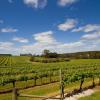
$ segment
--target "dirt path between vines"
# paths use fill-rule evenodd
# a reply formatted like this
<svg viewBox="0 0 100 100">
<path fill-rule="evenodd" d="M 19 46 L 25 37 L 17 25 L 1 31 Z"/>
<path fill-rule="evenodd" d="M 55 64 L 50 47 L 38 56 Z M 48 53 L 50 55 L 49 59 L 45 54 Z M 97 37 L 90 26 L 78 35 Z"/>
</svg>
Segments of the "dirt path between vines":
<svg viewBox="0 0 100 100">
<path fill-rule="evenodd" d="M 100 86 L 96 86 L 95 88 L 91 89 L 84 90 L 83 92 L 74 94 L 74 95 L 68 97 L 66 96 L 64 100 L 77 100 L 81 97 L 89 96 L 96 92 L 97 91 L 99 91 L 100 90 Z M 54 100 L 52 99 L 46 99 L 49 100 Z M 57 96 L 55 97 L 59 97 L 61 96 Z M 67 95 L 67 93 L 64 94 Z M 56 99 L 55 98 L 55 100 L 56 100 Z"/>
<path fill-rule="evenodd" d="M 63 100 L 77 100 L 81 97 L 89 96 L 90 95 L 94 93 L 95 91 L 93 89 L 89 89 L 87 90 L 86 90 L 82 92 L 69 97 L 67 97 Z"/>
</svg>

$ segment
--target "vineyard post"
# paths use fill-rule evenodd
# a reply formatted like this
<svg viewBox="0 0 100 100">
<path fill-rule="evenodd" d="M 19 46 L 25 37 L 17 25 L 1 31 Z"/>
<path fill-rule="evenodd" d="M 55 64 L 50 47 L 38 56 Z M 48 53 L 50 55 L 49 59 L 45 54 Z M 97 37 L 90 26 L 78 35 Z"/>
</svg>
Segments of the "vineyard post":
<svg viewBox="0 0 100 100">
<path fill-rule="evenodd" d="M 60 96 L 61 100 L 64 100 L 64 86 L 62 78 L 62 70 L 60 68 Z"/>
<path fill-rule="evenodd" d="M 13 88 L 12 100 L 18 100 L 18 96 L 17 89 L 15 88 Z"/>
<path fill-rule="evenodd" d="M 99 86 L 100 84 L 100 75 L 99 77 Z"/>
<path fill-rule="evenodd" d="M 52 82 L 51 77 L 51 69 L 49 72 L 49 78 L 50 84 Z"/>
<path fill-rule="evenodd" d="M 95 86 L 94 75 L 93 77 L 93 84 L 92 82 L 93 86 L 94 88 Z"/>
</svg>

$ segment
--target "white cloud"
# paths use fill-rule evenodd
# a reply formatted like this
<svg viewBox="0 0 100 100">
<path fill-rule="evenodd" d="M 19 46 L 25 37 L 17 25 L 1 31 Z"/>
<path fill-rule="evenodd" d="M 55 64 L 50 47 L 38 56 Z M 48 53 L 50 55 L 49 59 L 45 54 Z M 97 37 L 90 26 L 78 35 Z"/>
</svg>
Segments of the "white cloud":
<svg viewBox="0 0 100 100">
<path fill-rule="evenodd" d="M 7 32 L 17 32 L 18 30 L 19 29 L 9 28 L 2 28 L 1 30 L 0 28 L 0 32 L 6 33 Z"/>
<path fill-rule="evenodd" d="M 66 22 L 63 23 L 58 25 L 58 29 L 63 31 L 67 31 L 75 27 L 77 23 L 78 22 L 74 19 L 67 19 Z"/>
<path fill-rule="evenodd" d="M 78 32 L 83 31 L 81 32 L 86 32 L 99 31 L 100 29 L 100 25 L 94 24 L 88 24 L 88 25 L 80 27 L 76 29 L 73 29 L 72 32 Z"/>
<path fill-rule="evenodd" d="M 47 4 L 47 0 L 22 0 L 25 2 L 23 3 L 33 8 L 44 8 Z"/>
<path fill-rule="evenodd" d="M 84 35 L 77 41 L 67 43 L 63 43 L 59 42 L 53 37 L 53 32 L 51 31 L 47 31 L 49 32 L 44 32 L 33 35 L 35 40 L 36 40 L 36 42 L 32 44 L 28 45 L 25 45 L 21 47 L 23 52 L 27 53 L 31 53 L 30 52 L 34 54 L 41 54 L 44 49 L 49 49 L 51 51 L 59 53 L 69 53 L 74 52 L 85 51 L 96 50 L 100 50 L 100 42 L 99 37 L 100 39 L 100 35 L 99 31 L 98 33 L 94 33 L 87 35 L 89 36 Z"/>
<path fill-rule="evenodd" d="M 91 51 L 96 50 L 100 50 L 100 31 L 96 31 L 98 32 L 94 31 L 96 32 L 86 34 L 81 37 L 80 41 L 84 43 L 85 44 L 82 48 L 84 49 L 82 50 L 88 51 L 89 49 L 89 51 L 93 50 Z"/>
<path fill-rule="evenodd" d="M 58 5 L 63 6 L 70 5 L 77 2 L 79 0 L 58 0 Z"/>
<path fill-rule="evenodd" d="M 85 48 L 86 52 L 88 50 L 100 50 L 100 25 L 96 24 L 90 24 L 83 26 L 76 29 L 73 29 L 72 32 L 84 32 L 88 34 L 86 34 L 82 36 L 81 35 L 80 41 L 84 42 L 85 45 L 83 51 Z"/>
<path fill-rule="evenodd" d="M 52 45 L 48 44 L 50 45 L 37 43 L 30 45 L 25 45 L 21 47 L 23 51 L 24 52 L 29 53 L 30 52 L 36 54 L 41 54 L 44 49 L 48 49 L 53 52 L 61 53 L 65 53 L 78 51 L 82 51 L 83 48 L 85 44 L 81 41 L 76 41 L 78 42 L 65 43 L 61 43 L 59 42 L 53 45 L 52 43 Z"/>
<path fill-rule="evenodd" d="M 81 37 L 82 40 L 99 40 L 100 38 L 100 32 L 95 32 L 91 34 L 86 34 Z"/>
<path fill-rule="evenodd" d="M 48 31 L 46 32 L 42 32 L 34 34 L 33 37 L 35 41 L 36 42 L 29 45 L 30 44 L 24 44 L 20 46 L 17 47 L 16 45 L 10 42 L 0 42 L 0 53 L 4 52 L 9 53 L 14 53 L 18 54 L 23 53 L 41 54 L 44 49 L 48 49 L 53 52 L 62 53 L 67 53 L 76 52 L 85 51 L 96 50 L 100 50 L 100 32 L 94 32 L 90 34 L 86 34 L 82 36 L 81 37 L 79 40 L 67 43 L 68 42 L 63 43 L 56 40 L 53 35 L 54 33 L 52 31 Z M 21 39 L 15 39 L 18 41 Z"/>
<path fill-rule="evenodd" d="M 86 34 L 82 36 L 81 35 L 80 41 L 84 43 L 85 45 L 82 47 L 84 52 L 85 49 L 85 51 L 90 50 L 88 51 L 95 50 L 100 50 L 100 25 L 94 24 L 89 24 L 84 26 L 83 26 L 76 29 L 73 29 L 72 32 L 84 32 L 88 34 Z"/>
<path fill-rule="evenodd" d="M 20 37 L 15 37 L 14 36 L 13 41 L 16 41 L 22 43 L 28 43 L 29 42 L 28 39 L 27 39 Z"/>
<path fill-rule="evenodd" d="M 56 50 L 55 49 L 55 47 L 59 44 L 55 38 L 53 36 L 53 32 L 51 31 L 46 31 L 48 32 L 43 32 L 34 34 L 33 37 L 35 41 L 36 39 L 36 42 L 30 45 L 25 45 L 21 47 L 23 52 L 28 52 L 28 53 L 32 52 L 36 54 L 41 54 L 44 49 Z"/>
<path fill-rule="evenodd" d="M 13 43 L 11 42 L 0 42 L 0 50 L 3 49 L 8 49 L 12 47 L 13 45 Z"/>
<path fill-rule="evenodd" d="M 44 32 L 33 35 L 35 40 L 36 40 L 36 43 L 29 45 L 25 45 L 21 47 L 24 53 L 25 51 L 27 53 L 32 52 L 36 54 L 41 54 L 44 49 L 49 49 L 51 51 L 60 53 L 73 52 L 83 50 L 81 49 L 85 46 L 84 45 L 83 41 L 79 41 L 68 43 L 62 43 L 57 41 L 53 36 L 53 32 L 51 31 L 46 31 L 48 32 Z"/>
<path fill-rule="evenodd" d="M 74 48 L 79 47 L 84 45 L 85 44 L 81 41 L 77 41 L 77 42 L 65 43 L 60 45 L 59 47 L 64 48 Z"/>
<path fill-rule="evenodd" d="M 57 41 L 53 38 L 52 34 L 53 36 L 53 32 L 51 31 L 46 31 L 48 32 L 35 33 L 37 34 L 33 35 L 34 39 L 39 43 L 52 44 L 53 44 Z"/>
<path fill-rule="evenodd" d="M 5 41 L 7 42 L 0 42 L 0 53 L 4 54 L 5 53 L 13 54 L 17 54 L 17 55 L 21 53 L 19 52 L 22 52 L 21 48 L 17 47 L 15 47 L 15 44 L 11 42 Z"/>
<path fill-rule="evenodd" d="M 78 41 L 67 43 L 62 43 L 58 45 L 56 51 L 59 53 L 69 53 L 73 52 L 84 51 L 82 50 L 85 45 L 82 41 L 78 40 L 80 41 Z"/>
</svg>

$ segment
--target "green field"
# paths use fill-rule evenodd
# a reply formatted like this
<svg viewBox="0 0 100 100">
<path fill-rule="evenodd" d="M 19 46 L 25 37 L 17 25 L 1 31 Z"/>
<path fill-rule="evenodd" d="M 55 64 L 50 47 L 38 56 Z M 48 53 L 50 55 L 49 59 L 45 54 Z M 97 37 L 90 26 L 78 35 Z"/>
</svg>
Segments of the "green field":
<svg viewBox="0 0 100 100">
<path fill-rule="evenodd" d="M 83 87 L 87 86 L 92 85 L 92 79 L 95 78 L 95 82 L 97 83 L 99 82 L 100 72 L 100 59 L 73 59 L 69 61 L 60 62 L 50 63 L 32 62 L 30 62 L 30 57 L 24 56 L 10 56 L 12 57 L 4 56 L 6 57 L 2 56 L 0 58 L 0 91 L 9 90 L 14 88 L 12 87 L 23 88 L 24 90 L 19 91 L 21 92 L 29 94 L 40 95 L 53 95 L 59 93 L 59 69 L 62 69 L 62 73 L 63 73 L 65 87 L 66 92 L 71 91 L 76 88 L 79 88 L 80 84 L 80 80 L 82 79 L 82 75 L 84 75 L 85 79 L 83 86 Z M 0 95 L 1 100 L 11 100 L 11 93 L 9 94 L 4 94 Z M 26 100 L 22 98 L 21 98 L 18 100 Z M 28 89 L 25 89 L 27 87 L 32 87 Z M 41 59 L 40 57 L 39 59 Z M 13 83 L 14 81 L 14 85 Z M 45 85 L 46 84 L 48 85 Z"/>
</svg>

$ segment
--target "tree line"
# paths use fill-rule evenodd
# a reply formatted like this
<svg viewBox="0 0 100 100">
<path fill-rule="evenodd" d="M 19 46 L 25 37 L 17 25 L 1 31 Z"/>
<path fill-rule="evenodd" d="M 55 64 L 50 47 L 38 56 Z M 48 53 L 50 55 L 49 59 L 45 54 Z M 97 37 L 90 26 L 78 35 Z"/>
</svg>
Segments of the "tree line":
<svg viewBox="0 0 100 100">
<path fill-rule="evenodd" d="M 68 58 L 81 59 L 100 59 L 100 51 L 91 51 L 79 52 L 71 53 L 67 53 L 59 54 L 55 52 L 51 52 L 48 50 L 44 50 L 42 56 L 44 56 L 46 58 Z"/>
<path fill-rule="evenodd" d="M 0 54 L 0 56 L 12 56 L 12 54 Z"/>
<path fill-rule="evenodd" d="M 69 58 L 80 59 L 100 59 L 100 51 L 87 51 L 85 52 L 81 52 L 71 53 L 59 54 L 58 53 L 59 57 L 64 57 L 67 58 L 65 57 Z"/>
</svg>

